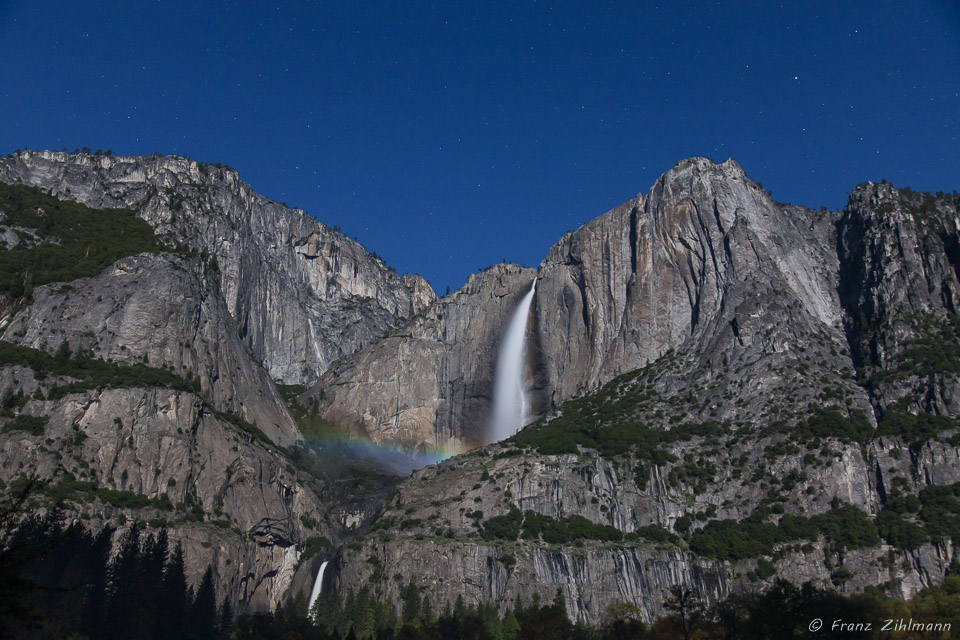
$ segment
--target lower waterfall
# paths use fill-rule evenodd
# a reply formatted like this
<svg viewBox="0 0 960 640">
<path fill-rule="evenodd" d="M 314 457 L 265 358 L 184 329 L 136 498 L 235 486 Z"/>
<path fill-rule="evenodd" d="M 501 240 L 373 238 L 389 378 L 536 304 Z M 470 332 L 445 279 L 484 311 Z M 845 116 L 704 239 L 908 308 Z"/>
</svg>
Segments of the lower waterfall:
<svg viewBox="0 0 960 640">
<path fill-rule="evenodd" d="M 315 615 L 313 611 L 314 606 L 321 592 L 324 574 L 328 561 L 324 561 L 321 565 L 310 596 L 308 604 L 308 615 L 311 620 L 315 620 Z"/>
</svg>

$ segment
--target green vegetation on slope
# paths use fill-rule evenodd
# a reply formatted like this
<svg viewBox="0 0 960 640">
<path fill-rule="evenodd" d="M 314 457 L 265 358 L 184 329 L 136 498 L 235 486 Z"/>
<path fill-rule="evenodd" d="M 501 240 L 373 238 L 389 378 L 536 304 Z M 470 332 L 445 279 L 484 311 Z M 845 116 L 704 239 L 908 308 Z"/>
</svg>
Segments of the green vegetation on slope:
<svg viewBox="0 0 960 640">
<path fill-rule="evenodd" d="M 4 431 L 22 431 L 35 436 L 39 436 L 43 434 L 48 418 L 44 416 L 38 417 L 27 415 L 18 415 L 4 426 Z"/>
<path fill-rule="evenodd" d="M 56 400 L 70 393 L 76 393 L 91 389 L 141 387 L 165 387 L 198 394 L 201 388 L 197 381 L 189 381 L 166 369 L 151 367 L 142 364 L 126 365 L 111 363 L 95 358 L 84 352 L 71 353 L 68 343 L 63 342 L 53 356 L 43 351 L 0 341 L 0 366 L 23 366 L 31 368 L 39 381 L 51 375 L 76 379 L 76 381 L 53 387 L 48 394 L 48 399 Z"/>
<path fill-rule="evenodd" d="M 893 355 L 892 366 L 888 369 L 871 371 L 871 377 L 864 383 L 873 386 L 912 377 L 920 377 L 924 378 L 939 374 L 956 375 L 960 374 L 960 317 L 953 315 L 943 317 L 926 313 L 913 313 L 905 317 L 916 337 L 906 343 L 902 351 Z"/>
<path fill-rule="evenodd" d="M 718 435 L 722 430 L 720 424 L 710 421 L 694 424 L 677 424 L 668 429 L 650 427 L 636 420 L 634 416 L 637 410 L 648 402 L 649 396 L 644 390 L 625 390 L 625 386 L 639 376 L 643 369 L 616 378 L 594 393 L 564 402 L 559 415 L 549 420 L 541 419 L 516 434 L 505 442 L 522 448 L 532 447 L 544 455 L 572 454 L 578 452 L 578 446 L 596 450 L 606 458 L 633 453 L 640 459 L 659 465 L 675 461 L 676 457 L 663 449 L 663 445 L 690 440 L 694 437 L 710 437 Z"/>
<path fill-rule="evenodd" d="M 72 473 L 66 472 L 57 484 L 29 479 L 21 475 L 10 483 L 10 490 L 15 494 L 29 485 L 34 493 L 47 499 L 51 503 L 57 505 L 67 501 L 83 504 L 98 499 L 102 502 L 120 508 L 141 509 L 152 508 L 162 510 L 173 510 L 174 506 L 171 502 L 167 494 L 160 494 L 156 499 L 130 491 L 98 487 L 97 482 L 77 480 Z"/>
<path fill-rule="evenodd" d="M 690 537 L 690 549 L 700 555 L 727 560 L 738 560 L 773 554 L 775 544 L 801 540 L 813 540 L 822 535 L 839 548 L 852 549 L 877 546 L 881 538 L 889 544 L 900 549 L 912 550 L 929 541 L 960 541 L 960 483 L 947 486 L 930 486 L 923 489 L 918 496 L 895 497 L 887 501 L 887 508 L 880 512 L 875 520 L 871 520 L 863 511 L 851 505 L 835 505 L 829 512 L 808 518 L 789 514 L 782 516 L 778 524 L 767 522 L 756 516 L 739 522 L 729 520 L 709 522 Z"/>
<path fill-rule="evenodd" d="M 305 385 L 277 385 L 278 390 L 286 402 L 287 406 L 299 429 L 307 440 L 321 440 L 345 438 L 349 436 L 349 432 L 339 425 L 319 416 L 313 403 L 309 408 L 300 403 L 299 398 L 306 390 Z"/>
<path fill-rule="evenodd" d="M 237 414 L 230 412 L 215 412 L 216 417 L 235 426 L 237 428 L 250 435 L 264 444 L 270 447 L 274 446 L 273 442 L 263 433 L 261 429 L 254 424 L 249 422 Z"/>
<path fill-rule="evenodd" d="M 905 406 L 910 399 L 908 397 L 907 402 L 901 401 L 890 406 L 880 419 L 877 431 L 878 435 L 902 436 L 908 443 L 918 445 L 935 438 L 942 432 L 956 429 L 959 425 L 956 418 L 928 413 L 912 414 L 905 410 Z"/>
<path fill-rule="evenodd" d="M 49 375 L 74 379 L 74 381 L 52 387 L 45 397 L 49 400 L 57 400 L 71 393 L 80 393 L 90 389 L 152 387 L 168 388 L 200 395 L 201 387 L 197 380 L 188 380 L 166 369 L 139 364 L 122 365 L 95 358 L 84 352 L 71 353 L 68 343 L 63 342 L 53 356 L 43 351 L 0 341 L 0 366 L 23 366 L 31 368 L 37 380 L 45 380 Z M 234 413 L 226 412 L 213 412 L 217 418 L 230 424 L 268 446 L 275 446 L 260 428 Z M 35 418 L 28 416 L 18 416 L 5 426 L 5 430 L 17 429 L 36 435 L 42 434 L 46 418 Z M 5 400 L 3 404 L 16 404 L 23 397 L 21 393 Z M 0 415 L 11 415 L 0 408 Z"/>
<path fill-rule="evenodd" d="M 481 535 L 488 540 L 498 539 L 515 540 L 519 537 L 529 540 L 541 540 L 548 544 L 567 544 L 577 540 L 587 539 L 616 542 L 623 539 L 623 533 L 614 527 L 595 523 L 579 515 L 570 516 L 559 520 L 530 510 L 523 513 L 514 507 L 509 513 L 491 518 L 484 522 L 481 529 Z"/>
<path fill-rule="evenodd" d="M 95 210 L 79 203 L 58 199 L 32 187 L 0 183 L 0 227 L 15 229 L 21 243 L 12 249 L 0 248 L 0 294 L 15 298 L 23 296 L 30 297 L 34 286 L 94 276 L 120 258 L 145 252 L 157 253 L 168 249 L 158 242 L 150 225 L 128 209 L 113 209 Z"/>
<path fill-rule="evenodd" d="M 773 554 L 775 544 L 805 539 L 814 540 L 821 534 L 840 548 L 851 549 L 876 546 L 880 541 L 876 526 L 863 511 L 851 505 L 836 505 L 831 511 L 810 518 L 785 514 L 777 524 L 751 518 L 739 522 L 730 520 L 712 520 L 690 537 L 690 549 L 699 555 L 726 560 L 738 560 Z"/>
<path fill-rule="evenodd" d="M 919 493 L 919 500 L 922 506 L 919 515 L 925 530 L 931 539 L 938 541 L 951 539 L 954 544 L 960 543 L 960 483 L 947 486 L 928 486 Z"/>
<path fill-rule="evenodd" d="M 834 438 L 846 443 L 865 443 L 876 437 L 877 432 L 867 420 L 863 411 L 857 410 L 849 417 L 835 407 L 815 407 L 810 415 L 794 423 L 775 421 L 762 431 L 769 433 L 781 433 L 787 436 L 791 441 L 805 443 L 811 447 L 817 447 L 821 444 L 820 440 L 824 438 Z"/>
</svg>

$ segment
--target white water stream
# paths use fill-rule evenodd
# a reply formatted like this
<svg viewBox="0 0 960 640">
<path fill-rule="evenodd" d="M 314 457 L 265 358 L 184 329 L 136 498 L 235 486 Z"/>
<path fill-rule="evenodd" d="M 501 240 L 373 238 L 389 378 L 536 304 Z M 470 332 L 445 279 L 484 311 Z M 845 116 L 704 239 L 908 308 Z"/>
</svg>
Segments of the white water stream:
<svg viewBox="0 0 960 640">
<path fill-rule="evenodd" d="M 535 278 L 530 289 L 521 301 L 511 319 L 500 346 L 494 382 L 493 403 L 490 430 L 490 440 L 494 442 L 509 438 L 529 422 L 529 413 L 525 381 L 526 339 L 526 329 L 528 318 L 536 287 Z"/>
<path fill-rule="evenodd" d="M 313 608 L 321 592 L 324 573 L 328 562 L 324 561 L 321 565 L 314 585 L 311 594 L 308 605 L 308 616 L 313 621 L 315 617 L 313 612 Z"/>
</svg>

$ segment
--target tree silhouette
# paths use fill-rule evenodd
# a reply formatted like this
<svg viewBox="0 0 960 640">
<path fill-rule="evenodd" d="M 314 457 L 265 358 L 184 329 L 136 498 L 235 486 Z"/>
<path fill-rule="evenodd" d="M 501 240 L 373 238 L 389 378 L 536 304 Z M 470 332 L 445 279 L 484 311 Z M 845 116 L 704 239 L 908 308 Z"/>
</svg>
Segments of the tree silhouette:
<svg viewBox="0 0 960 640">
<path fill-rule="evenodd" d="M 698 596 L 692 590 L 681 585 L 675 585 L 669 589 L 670 595 L 664 603 L 666 609 L 673 612 L 678 616 L 684 640 L 689 640 L 692 636 L 696 623 L 700 616 L 700 602 Z"/>
</svg>

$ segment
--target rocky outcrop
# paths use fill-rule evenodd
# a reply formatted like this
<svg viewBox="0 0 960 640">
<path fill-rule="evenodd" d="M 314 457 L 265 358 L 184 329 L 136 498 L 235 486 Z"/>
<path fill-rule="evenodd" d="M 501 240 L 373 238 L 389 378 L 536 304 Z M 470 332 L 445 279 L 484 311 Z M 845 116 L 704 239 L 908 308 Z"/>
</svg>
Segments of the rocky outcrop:
<svg viewBox="0 0 960 640">
<path fill-rule="evenodd" d="M 662 615 L 664 598 L 672 585 L 690 585 L 707 603 L 775 576 L 855 592 L 874 585 L 902 598 L 941 581 L 957 554 L 952 540 L 936 533 L 922 545 L 897 547 L 873 533 L 871 544 L 842 544 L 822 533 L 777 544 L 769 552 L 719 561 L 703 550 L 707 523 L 765 522 L 775 526 L 783 517 L 830 518 L 851 506 L 862 512 L 866 531 L 880 514 L 921 528 L 924 519 L 892 510 L 892 496 L 919 495 L 929 486 L 960 483 L 956 394 L 958 345 L 955 262 L 957 199 L 925 196 L 869 184 L 856 188 L 844 212 L 817 211 L 776 203 L 732 161 L 720 164 L 693 158 L 666 172 L 651 190 L 559 240 L 541 265 L 534 309 L 534 379 L 548 414 L 532 427 L 536 435 L 485 448 L 420 472 L 402 484 L 371 532 L 340 553 L 337 580 L 341 593 L 373 579 L 389 598 L 400 588 L 373 570 L 379 565 L 416 583 L 438 608 L 460 595 L 506 607 L 516 597 L 550 599 L 559 586 L 572 617 L 600 625 L 607 606 L 623 600 L 639 606 L 647 621 Z M 622 533 L 620 543 L 581 535 L 576 544 L 517 536 L 515 540 L 485 534 L 490 519 L 527 511 L 559 521 L 578 515 Z M 537 447 L 568 449 L 574 441 L 576 454 L 544 455 Z"/>
<path fill-rule="evenodd" d="M 459 597 L 474 606 L 484 602 L 493 603 L 503 612 L 518 599 L 529 604 L 536 593 L 543 602 L 550 602 L 559 590 L 571 619 L 593 626 L 602 625 L 608 604 L 628 601 L 639 607 L 644 620 L 649 621 L 667 614 L 663 604 L 671 586 L 680 585 L 695 588 L 707 602 L 714 602 L 729 591 L 723 574 L 709 563 L 698 563 L 694 557 L 673 550 L 635 547 L 607 548 L 588 546 L 577 549 L 530 548 L 523 551 L 505 547 L 457 541 L 403 539 L 374 544 L 346 556 L 333 588 L 340 590 L 370 581 L 372 573 L 363 568 L 359 553 L 371 553 L 387 567 L 408 567 L 415 583 L 433 605 L 441 609 L 454 604 Z M 383 598 L 400 603 L 400 591 L 408 582 L 383 579 L 379 585 L 374 577 L 374 584 L 382 588 Z"/>
<path fill-rule="evenodd" d="M 5 483 L 26 474 L 68 495 L 68 517 L 79 517 L 94 530 L 139 521 L 168 527 L 172 541 L 184 544 L 188 574 L 197 580 L 209 564 L 214 568 L 219 597 L 228 596 L 235 610 L 275 609 L 308 566 L 301 555 L 311 536 L 335 540 L 357 523 L 337 523 L 339 511 L 357 512 L 356 506 L 339 504 L 333 513 L 318 499 L 327 489 L 324 480 L 297 470 L 277 446 L 295 446 L 302 438 L 271 377 L 297 382 L 314 378 L 331 359 L 381 335 L 400 318 L 413 315 L 436 299 L 428 285 L 417 276 L 399 277 L 357 243 L 307 217 L 257 195 L 231 171 L 175 158 L 115 158 L 27 152 L 0 159 L 0 181 L 25 183 L 93 207 L 129 207 L 152 225 L 169 251 L 128 256 L 94 277 L 35 287 L 29 300 L 0 299 L 2 340 L 52 354 L 67 346 L 77 359 L 152 367 L 197 385 L 197 393 L 160 388 L 112 388 L 125 381 L 95 382 L 79 393 L 50 395 L 53 388 L 75 381 L 15 365 L 0 368 L 0 398 L 27 398 L 4 406 L 0 424 L 0 477 Z M 15 429 L 28 415 L 47 419 L 40 434 Z"/>
<path fill-rule="evenodd" d="M 234 606 L 252 610 L 274 609 L 286 594 L 307 538 L 316 535 L 334 536 L 324 521 L 326 511 L 306 479 L 277 451 L 266 447 L 215 415 L 209 406 L 192 393 L 156 388 L 94 390 L 68 395 L 56 401 L 33 399 L 26 402 L 21 414 L 48 417 L 40 435 L 0 428 L 0 479 L 8 483 L 24 473 L 38 479 L 43 487 L 61 486 L 67 497 L 67 510 L 96 530 L 108 524 L 121 528 L 133 521 L 149 522 L 151 527 L 168 526 L 171 540 L 183 544 L 188 576 L 195 585 L 208 565 L 214 568 L 219 597 L 229 597 Z M 29 368 L 7 367 L 0 370 L 0 388 L 5 395 L 14 386 L 32 396 L 50 392 L 51 379 L 37 380 Z M 77 481 L 91 483 L 114 494 L 69 490 Z"/>
<path fill-rule="evenodd" d="M 429 448 L 455 451 L 484 442 L 498 344 L 518 302 L 536 275 L 535 270 L 511 265 L 497 265 L 477 274 L 471 275 L 466 285 L 456 292 L 443 298 L 387 337 L 334 365 L 306 394 L 308 401 L 317 403 L 321 415 L 355 431 L 366 434 L 376 442 L 416 449 Z"/>
<path fill-rule="evenodd" d="M 881 415 L 895 402 L 912 410 L 952 416 L 960 411 L 960 392 L 954 362 L 960 352 L 960 337 L 956 329 L 957 305 L 960 300 L 960 227 L 957 199 L 894 189 L 890 184 L 865 183 L 854 190 L 839 222 L 838 252 L 841 263 L 839 289 L 845 315 L 845 325 L 855 362 L 869 391 L 875 408 Z M 939 352 L 940 358 L 929 358 L 930 351 Z"/>
<path fill-rule="evenodd" d="M 92 388 L 60 397 L 52 389 L 71 380 L 47 379 L 16 363 L 0 369 L 0 475 L 7 483 L 27 471 L 74 491 L 74 514 L 97 527 L 131 520 L 167 521 L 173 539 L 183 541 L 193 577 L 214 565 L 222 591 L 250 608 L 274 607 L 291 589 L 307 589 L 317 561 L 301 557 L 308 537 L 357 538 L 339 549 L 330 573 L 339 594 L 372 582 L 379 597 L 398 599 L 401 583 L 415 582 L 438 608 L 462 596 L 506 606 L 516 597 L 552 599 L 558 587 L 573 617 L 599 625 L 610 603 L 632 602 L 648 621 L 664 613 L 664 596 L 674 584 L 692 586 L 708 602 L 776 576 L 859 591 L 872 584 L 904 597 L 940 580 L 957 555 L 950 537 L 938 533 L 903 549 L 879 540 L 873 520 L 883 513 L 920 530 L 923 511 L 893 511 L 897 500 L 936 485 L 960 484 L 958 437 L 960 332 L 955 305 L 960 292 L 957 201 L 869 184 L 856 188 L 844 212 L 813 211 L 775 202 L 732 161 L 682 160 L 643 194 L 560 239 L 537 270 L 502 264 L 473 275 L 462 289 L 438 301 L 422 278 L 396 275 L 356 243 L 304 215 L 258 196 L 229 169 L 172 158 L 113 158 L 25 152 L 0 160 L 0 180 L 30 184 L 95 207 L 129 206 L 154 227 L 171 251 L 123 258 L 96 277 L 34 288 L 32 304 L 0 299 L 2 339 L 53 354 L 63 342 L 89 358 L 163 368 L 200 385 L 195 392 L 165 388 Z M 538 281 L 529 327 L 528 379 L 539 421 L 515 438 L 421 470 L 403 483 L 366 530 L 391 484 L 354 491 L 322 473 L 310 478 L 289 462 L 308 460 L 255 440 L 254 424 L 276 445 L 295 446 L 300 436 L 274 382 L 314 382 L 296 404 L 384 445 L 460 451 L 483 444 L 500 334 L 535 276 Z M 845 544 L 821 526 L 751 553 L 720 553 L 705 532 L 746 520 L 774 524 L 855 512 L 851 526 L 874 527 L 870 543 Z M 556 523 L 555 537 L 488 531 L 491 519 L 514 515 Z M 47 416 L 42 432 L 25 416 Z"/>
<path fill-rule="evenodd" d="M 724 333 L 756 334 L 752 325 L 779 325 L 783 306 L 797 303 L 807 325 L 835 332 L 841 319 L 835 290 L 836 262 L 830 240 L 831 216 L 778 205 L 731 160 L 719 165 L 700 157 L 680 162 L 657 181 L 647 196 L 640 196 L 603 215 L 557 242 L 541 265 L 536 304 L 537 332 L 542 347 L 545 375 L 556 403 L 654 361 L 667 352 L 693 340 L 702 351 Z"/>
<path fill-rule="evenodd" d="M 693 480 L 676 481 L 684 459 L 650 469 L 646 482 L 638 485 L 635 458 L 604 459 L 587 450 L 581 455 L 539 456 L 528 451 L 522 456 L 498 455 L 510 451 L 494 446 L 422 470 L 403 483 L 372 531 L 339 552 L 334 588 L 342 595 L 370 582 L 385 598 L 400 602 L 399 590 L 412 580 L 438 609 L 461 597 L 470 603 L 491 602 L 503 612 L 515 599 L 550 601 L 559 588 L 571 618 L 595 626 L 604 623 L 608 605 L 624 602 L 638 606 L 646 622 L 667 614 L 664 605 L 671 587 L 681 585 L 694 590 L 705 605 L 715 602 L 735 591 L 756 589 L 759 558 L 721 561 L 699 556 L 688 548 L 688 538 L 655 541 L 644 528 L 653 525 L 678 532 L 682 516 L 697 529 L 709 518 L 738 521 L 752 514 L 768 497 L 769 485 L 755 478 L 800 478 L 782 506 L 790 513 L 809 516 L 828 512 L 838 500 L 876 516 L 881 507 L 878 486 L 901 484 L 917 492 L 928 482 L 951 484 L 960 481 L 960 449 L 937 442 L 928 443 L 911 458 L 908 445 L 898 438 L 876 439 L 865 458 L 859 447 L 831 442 L 832 460 L 826 466 L 795 455 L 773 460 L 764 450 L 776 441 L 765 439 L 752 445 L 746 461 L 738 462 L 743 450 L 719 451 L 712 457 L 701 455 L 711 449 L 708 440 L 690 442 L 672 449 L 673 454 L 695 451 L 718 471 L 704 487 L 693 487 Z M 855 593 L 879 584 L 897 597 L 911 597 L 923 588 L 941 582 L 957 552 L 949 540 L 907 551 L 886 544 L 844 550 L 821 538 L 780 545 L 772 559 L 775 572 L 759 579 L 763 582 L 778 578 L 832 588 L 838 565 L 853 575 L 843 585 L 844 592 Z M 515 540 L 491 539 L 483 535 L 484 524 L 513 510 L 530 511 L 559 520 L 576 515 L 636 536 L 618 543 L 580 540 L 575 544 L 551 544 L 519 537 Z"/>
<path fill-rule="evenodd" d="M 164 156 L 120 157 L 28 151 L 0 158 L 0 181 L 36 186 L 60 198 L 75 200 L 94 208 L 129 208 L 151 224 L 169 244 L 181 244 L 216 262 L 223 301 L 247 346 L 273 378 L 287 384 L 312 382 L 335 359 L 383 336 L 400 319 L 414 316 L 437 298 L 420 276 L 401 277 L 355 241 L 311 218 L 302 210 L 290 209 L 255 193 L 232 169 Z"/>
<path fill-rule="evenodd" d="M 197 258 L 186 259 L 168 254 L 145 254 L 120 260 L 98 277 L 78 280 L 69 284 L 36 287 L 33 302 L 11 318 L 2 339 L 53 353 L 65 341 L 74 352 L 89 352 L 93 357 L 123 364 L 143 363 L 169 369 L 182 376 L 197 380 L 210 405 L 218 411 L 234 413 L 259 427 L 274 442 L 288 446 L 301 437 L 286 406 L 267 374 L 252 358 L 218 292 L 218 274 Z"/>
<path fill-rule="evenodd" d="M 528 373 L 536 414 L 676 350 L 685 351 L 684 377 L 696 376 L 704 386 L 712 382 L 721 367 L 738 366 L 742 373 L 729 382 L 740 393 L 766 395 L 784 386 L 812 400 L 819 392 L 814 384 L 799 390 L 785 370 L 803 368 L 805 376 L 852 367 L 846 348 L 836 284 L 838 271 L 834 234 L 835 214 L 776 204 L 733 160 L 717 165 L 701 157 L 680 162 L 658 180 L 647 196 L 639 196 L 565 236 L 551 248 L 540 267 L 530 335 L 532 370 Z M 374 438 L 412 446 L 452 442 L 476 445 L 492 384 L 492 359 L 498 340 L 486 316 L 440 331 L 447 318 L 474 318 L 477 275 L 462 290 L 446 298 L 400 332 L 345 359 L 325 375 L 312 395 L 328 394 L 319 404 L 322 415 L 371 432 Z M 444 386 L 445 379 L 455 384 L 460 371 L 468 372 L 469 391 L 460 395 Z M 496 311 L 502 325 L 525 283 L 515 282 L 506 311 Z M 842 381 L 858 406 L 868 404 L 864 392 L 848 381 Z M 674 383 L 659 381 L 667 393 L 692 387 L 688 379 Z M 716 394 L 731 392 L 725 384 Z"/>
</svg>

